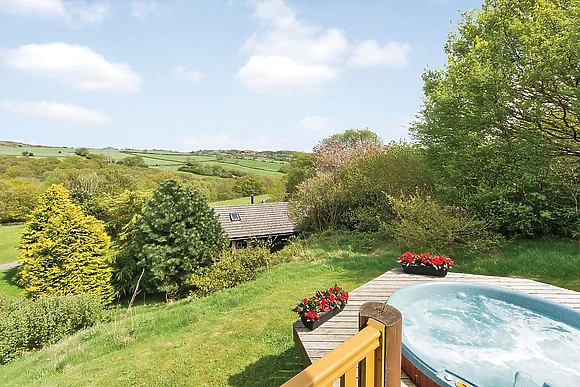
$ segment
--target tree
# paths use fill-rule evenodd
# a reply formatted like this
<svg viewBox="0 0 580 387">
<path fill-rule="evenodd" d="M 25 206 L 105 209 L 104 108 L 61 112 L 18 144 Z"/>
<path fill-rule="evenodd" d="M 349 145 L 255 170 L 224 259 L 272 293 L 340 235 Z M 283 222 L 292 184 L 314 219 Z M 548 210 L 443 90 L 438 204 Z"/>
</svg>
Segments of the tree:
<svg viewBox="0 0 580 387">
<path fill-rule="evenodd" d="M 362 154 L 380 152 L 386 149 L 381 139 L 373 132 L 367 128 L 360 130 L 349 129 L 341 133 L 335 134 L 320 141 L 313 149 L 316 156 L 315 161 L 315 171 L 319 173 L 325 172 L 329 172 L 333 173 L 343 165 Z"/>
<path fill-rule="evenodd" d="M 27 215 L 32 211 L 36 204 L 41 188 L 40 184 L 28 179 L 17 178 L 11 179 L 0 179 L 0 222 L 7 222 L 24 221 Z"/>
<path fill-rule="evenodd" d="M 440 119 L 447 122 L 458 116 L 495 135 L 510 135 L 518 138 L 530 131 L 540 134 L 563 153 L 580 156 L 580 108 L 578 101 L 578 76 L 580 72 L 580 50 L 576 44 L 580 37 L 577 21 L 580 17 L 580 0 L 486 0 L 480 12 L 466 13 L 456 33 L 451 34 L 445 49 L 449 59 L 446 68 L 425 73 L 426 109 L 450 113 L 453 108 L 458 109 L 456 113 Z"/>
<path fill-rule="evenodd" d="M 132 253 L 136 263 L 135 267 L 134 278 L 138 277 L 142 269 L 145 269 L 145 274 L 141 283 L 146 291 L 152 293 L 165 292 L 168 296 L 184 290 L 186 277 L 199 267 L 207 266 L 228 244 L 228 239 L 224 233 L 213 211 L 209 206 L 205 197 L 193 189 L 182 185 L 177 180 L 167 180 L 154 191 L 153 196 L 145 205 L 142 216 L 137 220 L 136 228 L 131 245 Z"/>
<path fill-rule="evenodd" d="M 96 295 L 105 303 L 111 302 L 113 291 L 111 284 L 111 269 L 106 261 L 110 238 L 105 234 L 103 223 L 91 216 L 84 215 L 81 209 L 70 200 L 68 191 L 62 185 L 53 185 L 44 192 L 25 226 L 20 242 L 18 259 L 21 264 L 18 270 L 18 281 L 24 288 L 27 294 L 38 296 L 77 294 L 86 293 Z"/>
<path fill-rule="evenodd" d="M 238 193 L 243 196 L 250 196 L 251 194 L 258 195 L 265 193 L 265 188 L 264 184 L 257 176 L 250 174 L 244 176 L 237 178 L 234 184 L 234 191 Z"/>
<path fill-rule="evenodd" d="M 343 132 L 332 135 L 329 139 L 336 143 L 345 145 L 349 149 L 353 149 L 361 146 L 362 143 L 369 145 L 379 146 L 383 145 L 383 141 L 379 137 L 377 134 L 368 128 L 363 129 L 348 129 Z"/>
<path fill-rule="evenodd" d="M 284 165 L 287 178 L 287 187 L 286 189 L 287 193 L 292 194 L 296 192 L 299 184 L 304 181 L 310 178 L 314 175 L 314 170 L 315 156 L 313 153 L 295 152 L 292 156 L 290 162 Z"/>
<path fill-rule="evenodd" d="M 552 171 L 555 158 L 580 156 L 580 105 L 577 101 L 580 70 L 580 50 L 576 43 L 580 37 L 577 21 L 580 17 L 580 1 L 540 0 L 486 0 L 480 11 L 465 14 L 457 30 L 451 34 L 445 47 L 449 60 L 444 68 L 426 71 L 423 75 L 425 96 L 423 110 L 411 130 L 424 148 L 435 179 L 437 197 L 447 203 L 469 208 L 488 220 L 491 226 L 505 234 L 522 234 L 532 235 L 546 233 L 554 219 L 554 202 L 560 200 L 556 187 L 562 184 Z"/>
<path fill-rule="evenodd" d="M 123 164 L 130 167 L 137 167 L 148 168 L 148 166 L 142 157 L 138 155 L 133 155 L 135 156 L 130 156 L 123 158 Z"/>
</svg>

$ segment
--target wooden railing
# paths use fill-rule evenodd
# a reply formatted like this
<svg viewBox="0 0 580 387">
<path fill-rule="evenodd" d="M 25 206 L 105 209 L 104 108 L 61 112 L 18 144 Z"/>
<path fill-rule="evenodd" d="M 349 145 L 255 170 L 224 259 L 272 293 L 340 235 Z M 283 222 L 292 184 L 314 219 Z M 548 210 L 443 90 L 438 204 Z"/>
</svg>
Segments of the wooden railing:
<svg viewBox="0 0 580 387">
<path fill-rule="evenodd" d="M 370 387 L 400 387 L 401 371 L 402 325 L 402 315 L 396 308 L 376 302 L 369 302 L 362 305 L 359 311 L 359 332 L 284 384 L 281 387 L 330 387 L 339 379 L 341 387 L 365 386 Z"/>
</svg>

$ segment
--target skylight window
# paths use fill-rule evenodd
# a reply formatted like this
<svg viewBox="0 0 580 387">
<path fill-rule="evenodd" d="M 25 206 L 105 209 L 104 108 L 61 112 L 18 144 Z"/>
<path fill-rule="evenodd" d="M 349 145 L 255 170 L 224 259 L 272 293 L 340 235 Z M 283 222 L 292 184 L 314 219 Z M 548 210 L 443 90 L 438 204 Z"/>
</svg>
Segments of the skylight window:
<svg viewBox="0 0 580 387">
<path fill-rule="evenodd" d="M 230 213 L 229 216 L 230 216 L 230 220 L 233 221 L 241 221 L 241 219 L 239 215 L 239 213 Z"/>
</svg>

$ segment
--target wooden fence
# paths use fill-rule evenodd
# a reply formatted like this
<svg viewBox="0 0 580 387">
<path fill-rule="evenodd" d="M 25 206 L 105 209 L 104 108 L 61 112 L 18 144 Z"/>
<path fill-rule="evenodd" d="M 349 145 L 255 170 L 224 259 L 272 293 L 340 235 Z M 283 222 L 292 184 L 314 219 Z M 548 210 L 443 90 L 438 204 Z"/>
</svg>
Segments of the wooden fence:
<svg viewBox="0 0 580 387">
<path fill-rule="evenodd" d="M 357 386 L 374 387 L 399 387 L 401 376 L 402 324 L 402 315 L 397 309 L 379 302 L 367 302 L 360 307 L 359 314 L 359 332 L 284 384 L 282 387 L 326 387 L 333 386 L 338 379 L 341 387 L 353 387 Z"/>
</svg>

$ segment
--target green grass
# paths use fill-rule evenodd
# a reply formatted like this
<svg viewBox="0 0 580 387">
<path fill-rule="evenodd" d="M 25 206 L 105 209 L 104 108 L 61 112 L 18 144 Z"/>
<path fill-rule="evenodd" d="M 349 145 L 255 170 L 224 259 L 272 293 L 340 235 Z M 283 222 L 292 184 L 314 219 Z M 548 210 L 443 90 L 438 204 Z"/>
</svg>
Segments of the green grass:
<svg viewBox="0 0 580 387">
<path fill-rule="evenodd" d="M 395 259 L 400 253 L 375 235 L 329 233 L 287 247 L 284 252 L 294 258 L 292 262 L 279 265 L 256 280 L 205 298 L 178 301 L 172 304 L 154 303 L 135 307 L 131 316 L 125 319 L 120 317 L 123 309 L 112 309 L 112 322 L 88 329 L 43 350 L 21 358 L 0 368 L 0 385 L 12 386 L 31 385 L 55 386 L 66 385 L 98 386 L 105 385 L 131 385 L 256 386 L 278 386 L 301 370 L 301 363 L 292 341 L 291 324 L 297 318 L 291 309 L 300 298 L 311 295 L 316 289 L 337 283 L 350 291 L 398 265 Z M 507 244 L 501 253 L 482 255 L 458 253 L 454 271 L 493 275 L 524 276 L 580 291 L 580 246 L 569 241 L 521 241 Z"/>
<path fill-rule="evenodd" d="M 519 276 L 528 278 L 570 289 L 580 292 L 580 245 L 566 240 L 525 240 L 506 244 L 501 253 L 481 255 L 469 254 L 461 254 L 456 261 L 457 265 L 454 270 L 467 273 L 498 276 Z"/>
<path fill-rule="evenodd" d="M 0 226 L 0 264 L 13 262 L 17 261 L 17 248 L 19 241 L 19 234 L 23 229 L 23 225 L 15 225 L 11 226 Z"/>
<path fill-rule="evenodd" d="M 16 297 L 20 295 L 22 291 L 21 287 L 15 283 L 14 278 L 17 272 L 17 268 L 13 268 L 8 270 L 0 271 L 0 294 L 11 298 Z"/>
<path fill-rule="evenodd" d="M 53 157 L 62 158 L 74 155 L 75 148 L 55 147 L 56 148 L 43 147 L 39 147 L 31 146 L 30 150 L 34 155 L 34 157 Z M 23 147 L 0 145 L 0 155 L 8 155 L 21 156 L 23 152 L 27 148 Z"/>
<path fill-rule="evenodd" d="M 43 350 L 29 355 L 1 368 L 0 385 L 12 386 L 35 385 L 51 386 L 70 385 L 96 386 L 109 385 L 130 385 L 253 386 L 278 386 L 301 370 L 301 363 L 292 341 L 291 326 L 297 315 L 291 310 L 300 298 L 311 295 L 317 289 L 338 283 L 351 290 L 393 267 L 396 255 L 393 251 L 362 252 L 345 245 L 337 239 L 331 238 L 322 245 L 315 245 L 306 250 L 296 249 L 295 256 L 309 256 L 295 262 L 277 266 L 257 280 L 205 298 L 178 302 L 169 305 L 159 304 L 135 307 L 133 316 L 126 319 L 120 318 L 121 310 L 115 310 L 113 322 L 88 329 Z"/>
<path fill-rule="evenodd" d="M 221 201 L 213 202 L 209 204 L 212 206 L 225 205 L 229 205 L 250 204 L 251 202 L 251 198 L 249 197 L 241 197 L 243 198 L 239 198 Z M 265 200 L 269 199 L 270 195 L 269 194 L 265 194 L 263 195 L 259 195 L 255 196 L 254 201 L 255 203 L 259 203 L 263 200 Z"/>
</svg>

